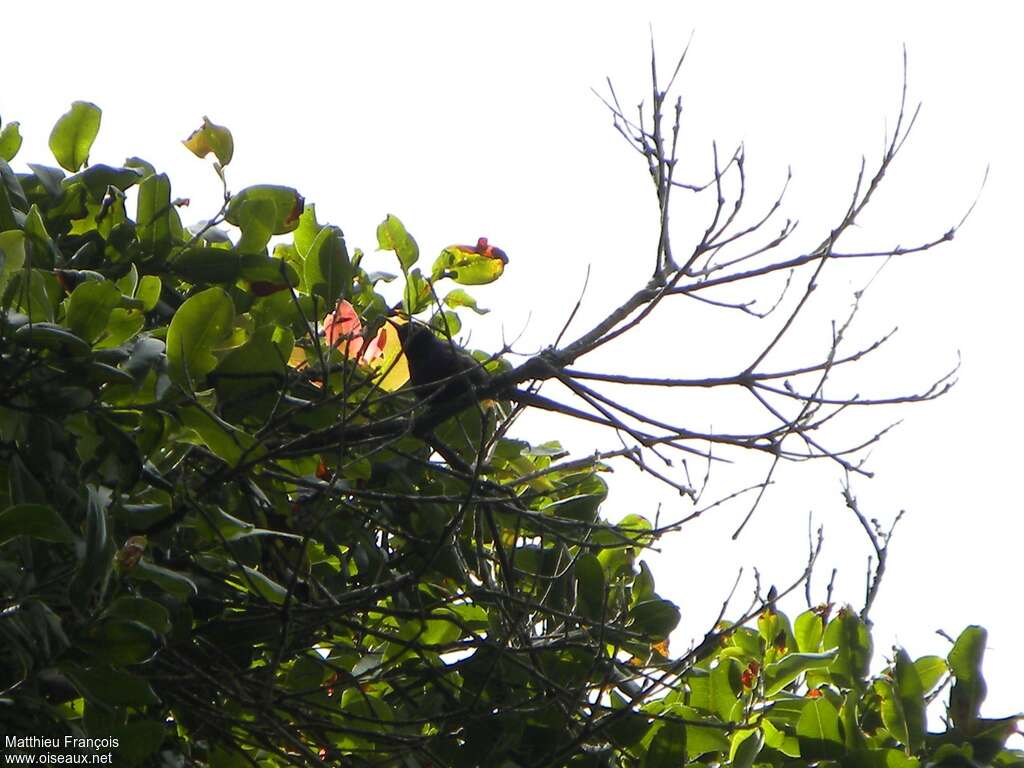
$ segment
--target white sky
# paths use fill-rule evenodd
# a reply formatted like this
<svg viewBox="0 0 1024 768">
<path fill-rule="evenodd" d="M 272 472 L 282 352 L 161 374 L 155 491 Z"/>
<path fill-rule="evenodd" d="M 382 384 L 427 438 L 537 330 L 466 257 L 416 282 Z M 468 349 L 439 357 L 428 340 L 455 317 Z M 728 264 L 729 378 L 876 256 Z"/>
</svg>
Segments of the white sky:
<svg viewBox="0 0 1024 768">
<path fill-rule="evenodd" d="M 95 101 L 105 112 L 91 160 L 115 164 L 139 154 L 170 173 L 175 195 L 192 198 L 185 220 L 215 212 L 220 191 L 213 173 L 179 144 L 205 115 L 233 130 L 237 149 L 228 176 L 234 190 L 258 182 L 291 183 L 316 205 L 319 218 L 342 226 L 351 245 L 373 250 L 375 225 L 390 211 L 403 219 L 429 262 L 443 246 L 487 236 L 512 259 L 501 283 L 473 291 L 494 313 L 472 324 L 474 344 L 488 346 L 527 327 L 519 348 L 538 348 L 561 325 L 591 266 L 590 286 L 577 332 L 639 287 L 651 269 L 656 208 L 644 165 L 619 138 L 595 95 L 609 74 L 626 104 L 647 97 L 648 23 L 652 23 L 665 71 L 693 33 L 693 46 L 681 77 L 689 178 L 707 177 L 712 139 L 727 153 L 740 140 L 747 146 L 752 214 L 776 192 L 789 165 L 795 174 L 784 215 L 799 219 L 806 243 L 828 230 L 849 198 L 861 154 L 874 161 L 897 114 L 904 42 L 910 58 L 910 101 L 925 103 L 914 133 L 856 234 L 859 244 L 910 245 L 946 231 L 972 203 L 988 164 L 991 176 L 973 215 L 950 247 L 889 264 L 864 301 L 859 338 L 900 325 L 893 347 L 851 387 L 865 395 L 920 388 L 963 357 L 959 386 L 940 402 L 901 409 L 904 424 L 871 455 L 877 479 L 854 483 L 863 511 L 884 521 L 906 508 L 876 609 L 876 662 L 898 641 L 915 656 L 948 650 L 936 628 L 955 634 L 969 622 L 990 630 L 988 716 L 1023 710 L 1019 598 L 1024 519 L 1018 480 L 1022 419 L 1018 333 L 1022 246 L 1016 229 L 1022 197 L 1020 77 L 1024 69 L 1012 4 L 939 2 L 857 3 L 853 14 L 827 3 L 412 3 L 44 3 L 14 5 L 4 11 L 4 83 L 0 91 L 0 117 L 20 121 L 25 144 L 17 161 L 44 161 L 49 128 L 74 98 Z M 820 600 L 832 566 L 840 568 L 835 598 L 860 606 L 868 546 L 841 504 L 838 472 L 823 464 L 788 469 L 738 543 L 727 539 L 744 510 L 730 507 L 669 539 L 655 568 L 660 593 L 679 602 L 685 615 L 676 649 L 705 630 L 741 564 L 758 566 L 766 583 L 784 584 L 803 567 L 808 513 L 825 526 L 826 545 L 814 587 Z M 684 377 L 709 373 L 757 329 L 671 313 L 619 348 L 611 366 Z M 625 469 L 614 475 L 607 513 L 681 514 L 680 500 Z M 805 349 L 818 349 L 866 276 L 863 270 L 833 271 L 834 292 L 800 337 Z M 536 441 L 568 434 L 565 426 L 538 419 L 524 424 Z M 710 405 L 692 425 L 698 429 L 729 415 Z M 687 209 L 679 209 L 676 247 L 686 243 Z M 574 433 L 569 443 L 590 450 L 589 433 Z M 723 493 L 739 481 L 725 474 L 714 478 Z M 793 616 L 800 603 L 782 605 Z"/>
</svg>

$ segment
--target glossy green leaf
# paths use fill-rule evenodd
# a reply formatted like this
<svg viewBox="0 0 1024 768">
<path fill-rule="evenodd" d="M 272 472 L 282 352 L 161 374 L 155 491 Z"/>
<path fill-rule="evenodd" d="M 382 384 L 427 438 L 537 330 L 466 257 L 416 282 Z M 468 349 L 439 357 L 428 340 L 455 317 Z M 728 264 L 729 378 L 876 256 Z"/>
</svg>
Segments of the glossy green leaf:
<svg viewBox="0 0 1024 768">
<path fill-rule="evenodd" d="M 71 663 L 65 663 L 60 668 L 87 701 L 94 702 L 111 707 L 141 707 L 158 704 L 159 699 L 144 678 L 121 670 L 102 667 L 87 669 Z"/>
<path fill-rule="evenodd" d="M 128 765 L 143 765 L 145 760 L 155 753 L 163 743 L 165 732 L 164 724 L 151 720 L 137 720 L 120 725 L 111 726 L 109 732 L 112 738 L 117 738 L 117 748 L 118 762 L 122 761 Z"/>
<path fill-rule="evenodd" d="M 269 415 L 280 399 L 280 390 L 285 378 L 288 357 L 274 339 L 274 326 L 264 325 L 257 329 L 245 344 L 229 352 L 220 362 L 210 377 L 216 389 L 223 416 L 229 421 L 238 422 L 250 417 L 259 420 Z M 289 330 L 284 329 L 283 334 L 289 338 L 280 340 L 290 353 L 294 340 Z"/>
<path fill-rule="evenodd" d="M 107 281 L 84 281 L 75 288 L 68 301 L 66 322 L 72 332 L 89 342 L 95 341 L 106 329 L 111 313 L 121 301 L 121 292 L 114 283 Z"/>
<path fill-rule="evenodd" d="M 220 283 L 234 283 L 241 275 L 241 262 L 239 254 L 232 250 L 215 247 L 191 247 L 178 252 L 168 260 L 168 268 L 173 274 L 190 283 L 197 284 Z"/>
<path fill-rule="evenodd" d="M 599 620 L 604 616 L 606 586 L 604 572 L 598 559 L 593 554 L 585 553 L 578 557 L 575 564 L 575 575 L 577 583 L 577 610 L 583 615 L 593 620 Z"/>
<path fill-rule="evenodd" d="M 795 680 L 807 670 L 825 668 L 838 657 L 839 652 L 837 648 L 831 651 L 822 653 L 792 653 L 788 654 L 778 661 L 765 666 L 762 672 L 765 686 L 765 695 L 773 696 Z"/>
<path fill-rule="evenodd" d="M 868 675 L 873 649 L 873 645 L 868 628 L 855 612 L 848 608 L 843 608 L 829 623 L 825 630 L 822 645 L 827 651 L 837 647 L 839 652 L 828 671 L 840 686 L 851 688 L 859 686 Z"/>
<path fill-rule="evenodd" d="M 287 595 L 287 588 L 276 582 L 257 570 L 244 565 L 241 570 L 244 575 L 238 577 L 238 586 L 245 589 L 250 590 L 274 605 L 280 605 L 285 602 Z"/>
<path fill-rule="evenodd" d="M 333 308 L 337 302 L 349 289 L 352 277 L 352 268 L 343 233 L 336 227 L 323 227 L 311 245 L 305 259 L 304 272 L 305 284 L 309 293 L 319 296 L 323 302 L 321 306 L 325 312 Z"/>
<path fill-rule="evenodd" d="M 453 289 L 444 296 L 443 303 L 447 306 L 453 308 L 465 307 L 480 315 L 490 313 L 489 309 L 480 308 L 477 303 L 476 299 L 462 289 Z"/>
<path fill-rule="evenodd" d="M 419 259 L 419 250 L 416 241 L 406 230 L 402 222 L 394 215 L 388 214 L 386 218 L 377 228 L 378 249 L 394 251 L 399 261 L 403 272 L 407 272 Z"/>
<path fill-rule="evenodd" d="M 25 249 L 25 236 L 23 232 L 16 230 L 0 232 L 0 296 L 3 295 L 11 276 L 21 270 L 25 263 L 26 256 Z"/>
<path fill-rule="evenodd" d="M 225 127 L 212 123 L 209 118 L 204 116 L 202 125 L 191 134 L 187 139 L 182 142 L 192 153 L 201 158 L 213 153 L 222 167 L 229 164 L 233 156 L 234 147 L 232 133 Z"/>
<path fill-rule="evenodd" d="M 117 347 L 135 337 L 145 325 L 145 318 L 141 311 L 116 308 L 110 313 L 104 332 L 106 334 L 95 343 L 95 349 L 108 349 Z"/>
<path fill-rule="evenodd" d="M 154 630 L 145 624 L 135 620 L 115 617 L 110 617 L 90 626 L 76 638 L 76 645 L 89 655 L 91 663 L 111 664 L 117 666 L 124 666 L 143 663 L 153 656 L 160 647 L 160 641 Z"/>
<path fill-rule="evenodd" d="M 910 750 L 915 752 L 923 746 L 926 730 L 926 705 L 923 686 L 915 666 L 908 654 L 902 648 L 897 651 L 893 670 L 897 694 L 907 730 L 908 741 L 904 742 Z"/>
<path fill-rule="evenodd" d="M 98 586 L 102 590 L 112 570 L 115 544 L 108 530 L 107 510 L 108 500 L 100 489 L 90 486 L 87 490 L 87 498 L 85 520 L 84 552 L 70 586 L 71 593 L 79 599 L 87 599 L 91 590 Z"/>
<path fill-rule="evenodd" d="M 135 297 L 141 301 L 143 311 L 148 312 L 153 310 L 159 300 L 162 288 L 162 284 L 160 278 L 154 275 L 142 275 L 135 292 Z"/>
<path fill-rule="evenodd" d="M 800 614 L 794 622 L 794 633 L 797 643 L 798 650 L 803 653 L 815 653 L 819 651 L 825 627 L 825 622 L 822 616 L 815 610 L 807 610 Z"/>
<path fill-rule="evenodd" d="M 764 745 L 765 739 L 764 732 L 760 729 L 737 731 L 732 738 L 730 748 L 730 760 L 733 768 L 751 768 Z"/>
<path fill-rule="evenodd" d="M 949 670 L 946 660 L 936 656 L 924 656 L 914 660 L 914 665 L 920 679 L 923 691 L 927 694 L 933 690 L 947 673 Z"/>
<path fill-rule="evenodd" d="M 981 667 L 987 640 L 987 630 L 978 626 L 968 626 L 958 637 L 948 656 L 948 662 L 955 681 L 950 696 L 949 712 L 954 724 L 968 734 L 972 734 L 980 711 L 980 706 L 987 694 L 987 686 L 983 676 Z"/>
<path fill-rule="evenodd" d="M 37 322 L 19 327 L 14 335 L 15 342 L 21 345 L 29 347 L 59 350 L 71 356 L 81 356 L 88 355 L 91 350 L 88 342 L 60 326 L 42 322 Z"/>
<path fill-rule="evenodd" d="M 137 232 L 139 241 L 148 251 L 161 258 L 167 255 L 172 245 L 173 238 L 180 235 L 180 221 L 171 203 L 171 189 L 169 180 L 166 174 L 156 174 L 145 177 L 139 188 L 137 210 Z"/>
<path fill-rule="evenodd" d="M 20 270 L 12 275 L 3 297 L 5 302 L 9 302 L 8 306 L 15 308 L 28 315 L 33 322 L 43 323 L 52 322 L 55 318 L 55 311 L 62 294 L 62 290 L 54 274 L 49 271 L 34 268 Z"/>
<path fill-rule="evenodd" d="M 171 629 L 170 615 L 166 607 L 158 602 L 146 598 L 129 596 L 122 596 L 115 599 L 105 611 L 106 616 L 139 622 L 159 634 L 166 634 Z"/>
<path fill-rule="evenodd" d="M 653 575 L 649 567 L 645 561 L 640 561 L 639 566 L 640 572 L 635 576 L 632 587 L 632 599 L 634 604 L 640 603 L 652 599 L 655 595 L 655 583 Z"/>
<path fill-rule="evenodd" d="M 194 581 L 183 574 L 143 560 L 138 563 L 128 572 L 131 578 L 139 580 L 152 582 L 164 591 L 180 599 L 186 599 L 198 593 L 197 587 Z"/>
<path fill-rule="evenodd" d="M 221 288 L 213 287 L 194 295 L 185 301 L 175 314 L 167 331 L 167 358 L 171 380 L 188 389 L 216 366 L 217 360 L 212 351 L 230 335 L 234 320 L 234 307 L 230 298 Z"/>
<path fill-rule="evenodd" d="M 739 697 L 743 692 L 740 663 L 735 658 L 722 658 L 707 679 L 707 705 L 710 711 L 727 721 L 732 720 L 741 704 Z"/>
<path fill-rule="evenodd" d="M 434 281 L 447 276 L 462 285 L 479 285 L 488 284 L 500 278 L 505 268 L 505 260 L 484 253 L 480 253 L 466 246 L 450 246 L 443 250 L 434 263 L 431 274 Z"/>
<path fill-rule="evenodd" d="M 144 175 L 139 170 L 123 167 L 114 167 L 102 164 L 95 164 L 63 180 L 62 184 L 66 188 L 78 183 L 84 184 L 90 198 L 95 202 L 101 202 L 110 186 L 123 192 L 142 181 Z"/>
<path fill-rule="evenodd" d="M 76 101 L 71 104 L 71 109 L 58 120 L 49 137 L 49 147 L 60 166 L 69 171 L 76 172 L 87 162 L 92 145 L 98 133 L 101 120 L 101 110 L 93 103 L 82 101 Z"/>
<path fill-rule="evenodd" d="M 643 761 L 643 768 L 677 768 L 685 764 L 687 759 L 687 727 L 682 723 L 671 721 L 665 721 L 655 732 Z"/>
<path fill-rule="evenodd" d="M 797 738 L 776 727 L 768 718 L 761 721 L 761 727 L 764 737 L 764 745 L 781 753 L 789 757 L 800 757 L 799 742 Z"/>
<path fill-rule="evenodd" d="M 270 230 L 271 234 L 278 235 L 290 232 L 297 228 L 304 206 L 304 199 L 294 188 L 275 185 L 254 185 L 244 189 L 232 197 L 225 215 L 226 221 L 241 228 L 250 215 L 246 213 L 246 208 L 259 209 L 258 217 L 254 216 L 249 221 L 266 218 L 266 223 Z"/>
<path fill-rule="evenodd" d="M 429 282 L 423 276 L 417 267 L 407 273 L 403 292 L 402 307 L 405 314 L 412 316 L 424 311 L 433 304 L 433 294 Z"/>
<path fill-rule="evenodd" d="M 299 219 L 299 223 L 293 234 L 293 242 L 298 254 L 301 259 L 305 259 L 309 251 L 323 227 L 317 222 L 315 204 L 308 204 L 304 209 Z"/>
<path fill-rule="evenodd" d="M 4 125 L 0 133 L 0 159 L 10 162 L 17 154 L 22 144 L 22 138 L 20 134 L 18 122 L 11 122 Z"/>
<path fill-rule="evenodd" d="M 225 421 L 209 411 L 196 407 L 185 407 L 179 413 L 182 423 L 196 432 L 202 442 L 217 456 L 233 467 L 245 460 L 255 460 L 264 454 L 265 450 L 253 436 Z"/>
<path fill-rule="evenodd" d="M 0 545 L 15 537 L 23 535 L 46 541 L 69 544 L 75 542 L 75 536 L 62 517 L 50 505 L 28 503 L 11 506 L 0 513 Z"/>
<path fill-rule="evenodd" d="M 671 632 L 678 625 L 681 616 L 679 608 L 671 602 L 663 599 L 653 599 L 638 603 L 630 609 L 629 615 L 632 628 L 656 642 L 666 639 Z"/>
<path fill-rule="evenodd" d="M 805 706 L 795 727 L 802 758 L 809 760 L 815 760 L 835 758 L 842 754 L 843 744 L 840 732 L 838 713 L 835 706 L 825 697 L 811 699 Z"/>
</svg>

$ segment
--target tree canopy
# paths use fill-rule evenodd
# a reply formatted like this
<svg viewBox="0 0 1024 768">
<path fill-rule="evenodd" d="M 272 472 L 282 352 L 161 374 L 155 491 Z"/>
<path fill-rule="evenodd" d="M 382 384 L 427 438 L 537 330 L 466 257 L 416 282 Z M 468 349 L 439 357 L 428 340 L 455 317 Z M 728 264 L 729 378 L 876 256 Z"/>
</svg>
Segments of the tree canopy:
<svg viewBox="0 0 1024 768">
<path fill-rule="evenodd" d="M 797 368 L 773 368 L 772 350 L 795 323 L 828 263 L 926 250 L 953 237 L 952 229 L 921 245 L 852 254 L 839 245 L 894 160 L 912 120 L 901 118 L 875 170 L 862 170 L 848 209 L 813 250 L 780 257 L 793 225 L 763 235 L 782 200 L 754 219 L 744 219 L 745 161 L 741 148 L 700 184 L 677 177 L 676 141 L 681 110 L 663 127 L 667 96 L 655 74 L 648 119 L 637 123 L 608 95 L 615 126 L 646 162 L 657 192 L 659 237 L 651 278 L 596 326 L 563 343 L 569 323 L 545 350 L 513 366 L 509 348 L 459 356 L 459 387 L 417 378 L 403 353 L 401 326 L 420 322 L 457 355 L 462 323 L 482 312 L 471 289 L 500 279 L 511 257 L 486 238 L 442 248 L 431 262 L 397 216 L 387 215 L 377 228 L 377 256 L 356 248 L 293 187 L 259 183 L 232 192 L 226 171 L 235 150 L 231 131 L 206 119 L 184 143 L 199 158 L 209 157 L 224 190 L 222 208 L 188 228 L 168 175 L 135 156 L 116 166 L 89 162 L 102 111 L 90 102 L 74 102 L 49 136 L 54 161 L 12 170 L 21 142 L 17 123 L 0 124 L 0 727 L 6 735 L 114 738 L 119 764 L 497 766 L 832 765 L 897 768 L 921 765 L 1024 765 L 1024 755 L 1004 747 L 1017 721 L 982 719 L 984 628 L 966 627 L 943 657 L 894 649 L 878 670 L 869 613 L 884 567 L 888 536 L 847 500 L 875 548 L 878 564 L 860 609 L 807 593 L 807 608 L 790 619 L 777 605 L 811 574 L 818 548 L 792 586 L 757 592 L 744 610 L 728 607 L 700 641 L 679 651 L 668 644 L 681 610 L 659 591 L 644 555 L 657 541 L 708 509 L 686 462 L 715 463 L 721 454 L 768 458 L 765 478 L 750 491 L 752 514 L 780 461 L 814 458 L 863 472 L 855 456 L 882 433 L 852 445 L 832 444 L 828 426 L 850 409 L 935 398 L 949 385 L 945 376 L 923 392 L 863 398 L 826 394 L 829 377 L 877 348 L 845 350 L 841 328 L 829 348 Z M 711 309 L 779 320 L 771 340 L 739 371 L 710 379 L 647 380 L 624 371 L 583 370 L 579 361 L 645 321 L 657 305 L 672 300 L 695 300 Z M 625 405 L 606 386 L 740 389 L 773 423 L 740 431 L 704 432 Z M 688 510 L 668 521 L 605 510 L 611 463 L 630 462 L 677 491 Z M 558 441 L 532 442 L 514 430 L 515 418 L 530 406 L 599 424 L 621 439 L 621 448 L 570 457 Z M 674 193 L 715 195 L 706 230 L 698 243 L 672 248 L 669 201 Z M 771 310 L 720 297 L 720 288 L 766 291 L 778 276 L 785 285 Z M 542 382 L 559 383 L 572 402 L 537 395 Z M 949 692 L 940 731 L 927 705 Z"/>
</svg>

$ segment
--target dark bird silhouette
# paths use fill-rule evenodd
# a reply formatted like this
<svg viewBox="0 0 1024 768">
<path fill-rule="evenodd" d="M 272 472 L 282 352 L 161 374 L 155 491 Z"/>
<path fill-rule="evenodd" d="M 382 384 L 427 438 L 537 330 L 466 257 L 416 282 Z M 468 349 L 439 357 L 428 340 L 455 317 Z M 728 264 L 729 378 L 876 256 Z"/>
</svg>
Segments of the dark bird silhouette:
<svg viewBox="0 0 1024 768">
<path fill-rule="evenodd" d="M 394 324 L 406 358 L 409 371 L 409 382 L 418 398 L 436 403 L 447 403 L 467 395 L 470 391 L 484 387 L 488 382 L 489 377 L 481 363 L 450 341 L 439 338 L 428 327 L 413 321 L 399 325 Z"/>
<path fill-rule="evenodd" d="M 396 328 L 409 368 L 409 383 L 418 398 L 440 409 L 460 399 L 466 399 L 466 407 L 482 397 L 470 398 L 470 393 L 483 391 L 483 397 L 499 400 L 510 400 L 520 405 L 535 407 L 607 426 L 609 422 L 605 419 L 535 393 L 514 387 L 510 387 L 495 391 L 491 386 L 491 377 L 482 364 L 450 340 L 439 338 L 429 327 L 414 321 L 402 324 L 392 323 Z"/>
</svg>

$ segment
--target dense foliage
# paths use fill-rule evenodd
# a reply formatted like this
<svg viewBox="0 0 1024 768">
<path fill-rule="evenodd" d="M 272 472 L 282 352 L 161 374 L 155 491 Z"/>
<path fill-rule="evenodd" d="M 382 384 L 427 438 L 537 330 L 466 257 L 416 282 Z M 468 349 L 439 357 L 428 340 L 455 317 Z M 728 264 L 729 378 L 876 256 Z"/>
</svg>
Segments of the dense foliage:
<svg viewBox="0 0 1024 768">
<path fill-rule="evenodd" d="M 459 312 L 482 312 L 464 287 L 498 280 L 508 259 L 487 241 L 445 248 L 425 273 L 415 239 L 390 215 L 378 227 L 378 243 L 397 274 L 368 270 L 370 260 L 288 186 L 256 185 L 231 194 L 210 221 L 185 229 L 167 176 L 137 157 L 114 166 L 86 162 L 101 119 L 96 106 L 78 101 L 55 127 L 49 143 L 58 164 L 10 168 L 21 142 L 15 122 L 0 131 L 0 731 L 12 735 L 117 737 L 119 764 L 279 765 L 314 763 L 421 766 L 624 766 L 841 764 L 849 766 L 1024 765 L 1024 755 L 1003 748 L 1015 721 L 982 719 L 984 629 L 968 627 L 943 658 L 893 650 L 879 673 L 867 618 L 849 607 L 817 606 L 790 620 L 766 599 L 735 623 L 720 622 L 698 646 L 673 655 L 667 640 L 680 619 L 677 607 L 659 595 L 641 555 L 663 532 L 638 514 L 610 523 L 600 512 L 607 491 L 600 459 L 566 460 L 558 442 L 534 444 L 508 434 L 517 408 L 499 395 L 532 375 L 484 352 L 474 354 L 497 383 L 474 395 L 439 403 L 412 395 L 394 324 L 419 315 L 448 340 L 460 330 Z M 200 157 L 213 153 L 221 180 L 234 150 L 229 131 L 206 120 L 185 145 Z M 927 703 L 949 687 L 948 720 L 926 723 Z"/>
</svg>

